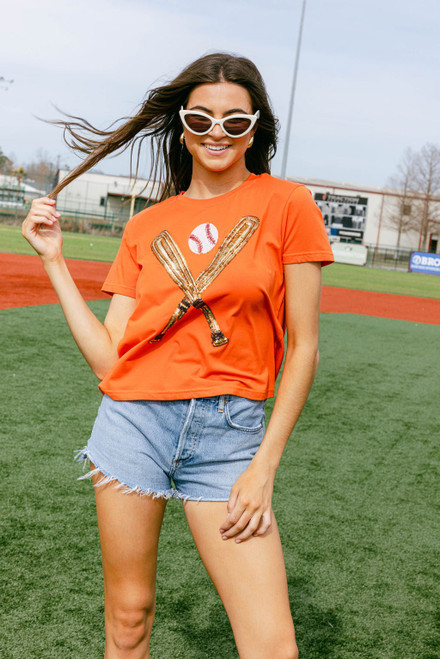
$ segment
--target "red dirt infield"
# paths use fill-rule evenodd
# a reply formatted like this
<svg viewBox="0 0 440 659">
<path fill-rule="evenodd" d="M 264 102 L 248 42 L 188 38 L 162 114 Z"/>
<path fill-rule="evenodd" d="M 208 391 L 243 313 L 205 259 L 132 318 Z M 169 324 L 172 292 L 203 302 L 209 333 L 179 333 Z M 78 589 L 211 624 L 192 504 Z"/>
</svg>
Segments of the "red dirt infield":
<svg viewBox="0 0 440 659">
<path fill-rule="evenodd" d="M 1 285 L 0 294 L 0 309 L 47 304 L 56 304 L 58 300 L 38 256 L 1 253 L 0 258 Z M 106 262 L 96 262 L 72 259 L 66 259 L 67 266 L 85 300 L 108 299 L 108 295 L 99 291 L 109 270 L 111 264 Z"/>
<path fill-rule="evenodd" d="M 348 313 L 372 316 L 430 324 L 440 325 L 440 300 L 410 296 L 334 287 L 322 286 L 321 312 L 338 313 Z"/>
<path fill-rule="evenodd" d="M 440 325 L 440 301 L 433 299 L 349 289 L 336 287 L 323 286 L 321 306 L 321 311 L 331 313 L 349 313 Z M 56 304 L 58 300 L 45 273 L 38 256 L 1 253 L 0 258 L 1 284 L 0 295 L 0 309 L 47 304 Z M 86 300 L 108 299 L 108 295 L 102 293 L 100 289 L 110 267 L 110 263 L 102 262 L 67 259 L 68 267 L 82 294 Z"/>
</svg>

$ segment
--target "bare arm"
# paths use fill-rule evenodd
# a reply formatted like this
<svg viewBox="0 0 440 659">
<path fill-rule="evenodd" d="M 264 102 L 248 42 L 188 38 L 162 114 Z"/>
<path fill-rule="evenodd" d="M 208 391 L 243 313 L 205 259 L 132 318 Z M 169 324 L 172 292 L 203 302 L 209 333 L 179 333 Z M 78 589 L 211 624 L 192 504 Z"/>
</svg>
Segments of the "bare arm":
<svg viewBox="0 0 440 659">
<path fill-rule="evenodd" d="M 262 443 L 257 453 L 259 461 L 264 461 L 275 472 L 288 439 L 300 415 L 308 396 L 317 370 L 318 362 L 319 311 L 321 278 L 321 263 L 303 263 L 301 264 L 290 264 L 285 266 L 285 283 L 287 342 L 285 362 L 272 414 Z"/>
<path fill-rule="evenodd" d="M 266 532 L 271 523 L 271 502 L 275 475 L 284 448 L 305 404 L 315 376 L 318 363 L 319 308 L 321 280 L 321 263 L 302 263 L 285 265 L 285 307 L 287 331 L 286 358 L 272 414 L 261 444 L 248 468 L 241 474 L 232 488 L 228 506 L 228 516 L 220 530 L 224 539 L 236 536 L 235 541 L 242 541 L 253 535 L 260 535 Z"/>
<path fill-rule="evenodd" d="M 125 330 L 127 322 L 135 307 L 135 300 L 127 295 L 113 295 L 105 321 L 101 323 L 89 308 L 79 291 L 69 272 L 62 253 L 62 237 L 54 200 L 46 197 L 32 201 L 31 209 L 23 224 L 22 233 L 39 255 L 51 282 L 56 292 L 73 337 L 84 357 L 97 377 L 102 379 L 118 358 L 117 346 Z"/>
</svg>

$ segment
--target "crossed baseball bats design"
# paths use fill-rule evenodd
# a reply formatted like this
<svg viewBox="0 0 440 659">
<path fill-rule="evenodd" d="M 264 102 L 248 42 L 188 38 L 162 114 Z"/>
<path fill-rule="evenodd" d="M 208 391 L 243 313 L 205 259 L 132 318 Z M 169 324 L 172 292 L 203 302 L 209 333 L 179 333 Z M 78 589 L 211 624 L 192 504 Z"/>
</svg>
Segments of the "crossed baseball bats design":
<svg viewBox="0 0 440 659">
<path fill-rule="evenodd" d="M 148 342 L 159 342 L 173 324 L 177 322 L 188 310 L 192 306 L 202 311 L 210 328 L 212 345 L 218 347 L 228 343 L 229 339 L 224 335 L 219 326 L 210 307 L 201 299 L 201 294 L 232 260 L 247 243 L 260 224 L 259 218 L 252 216 L 246 216 L 241 218 L 224 239 L 209 266 L 195 279 L 190 271 L 183 255 L 168 231 L 164 230 L 154 238 L 150 248 L 173 280 L 185 294 L 175 311 L 161 332 Z"/>
</svg>

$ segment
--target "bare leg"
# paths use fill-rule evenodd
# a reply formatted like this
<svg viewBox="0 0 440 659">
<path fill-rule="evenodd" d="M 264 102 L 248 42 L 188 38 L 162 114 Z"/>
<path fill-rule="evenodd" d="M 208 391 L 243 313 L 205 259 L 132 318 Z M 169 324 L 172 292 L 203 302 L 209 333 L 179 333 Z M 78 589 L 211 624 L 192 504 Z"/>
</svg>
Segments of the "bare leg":
<svg viewBox="0 0 440 659">
<path fill-rule="evenodd" d="M 240 658 L 245 659 L 297 659 L 298 654 L 289 603 L 284 561 L 278 529 L 274 518 L 272 525 L 265 535 L 251 538 L 238 544 L 232 539 L 222 541 L 219 529 L 226 515 L 226 502 L 199 502 L 189 501 L 184 504 L 186 517 L 202 560 L 222 600 L 231 623 Z"/>
<path fill-rule="evenodd" d="M 126 494 L 115 488 L 115 482 L 95 487 L 96 505 L 101 548 L 104 579 L 106 644 L 104 659 L 149 659 L 149 642 L 154 616 L 158 541 L 166 503 L 166 499 L 143 496 L 136 493 Z M 97 474 L 92 480 L 95 484 L 103 475 Z M 90 469 L 96 468 L 91 464 Z"/>
</svg>

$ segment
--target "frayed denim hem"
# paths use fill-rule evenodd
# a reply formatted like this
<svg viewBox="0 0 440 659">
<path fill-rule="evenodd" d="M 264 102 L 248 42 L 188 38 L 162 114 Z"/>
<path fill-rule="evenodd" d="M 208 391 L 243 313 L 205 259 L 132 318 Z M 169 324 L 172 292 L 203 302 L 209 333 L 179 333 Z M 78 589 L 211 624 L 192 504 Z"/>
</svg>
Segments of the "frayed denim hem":
<svg viewBox="0 0 440 659">
<path fill-rule="evenodd" d="M 109 474 L 98 466 L 91 470 L 86 474 L 77 478 L 79 480 L 91 479 L 95 474 L 102 474 L 102 478 L 94 484 L 95 488 L 113 482 L 115 483 L 115 489 L 121 489 L 123 494 L 127 494 L 136 493 L 142 496 L 152 496 L 152 498 L 162 498 L 167 500 L 173 498 L 177 498 L 184 501 L 188 500 L 189 496 L 180 494 L 177 490 L 171 488 L 166 490 L 156 491 L 150 488 L 145 489 L 138 486 L 122 482 L 117 478 Z M 74 460 L 78 462 L 83 462 L 83 468 L 85 468 L 87 462 L 91 462 L 96 465 L 96 462 L 90 454 L 87 446 L 75 452 Z"/>
</svg>

